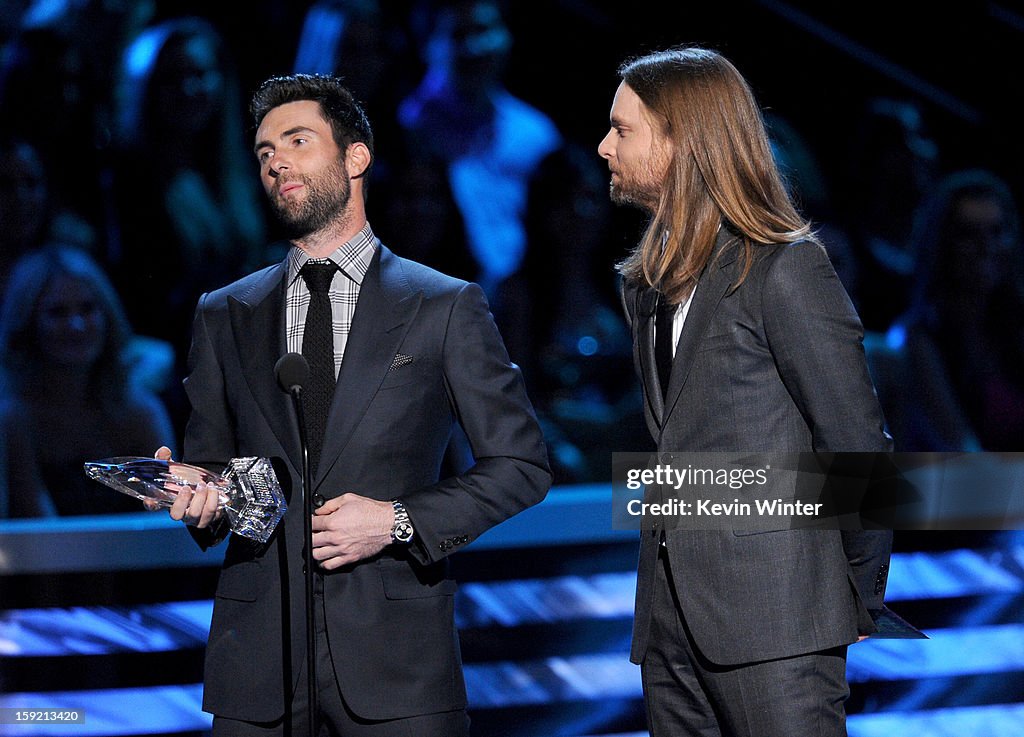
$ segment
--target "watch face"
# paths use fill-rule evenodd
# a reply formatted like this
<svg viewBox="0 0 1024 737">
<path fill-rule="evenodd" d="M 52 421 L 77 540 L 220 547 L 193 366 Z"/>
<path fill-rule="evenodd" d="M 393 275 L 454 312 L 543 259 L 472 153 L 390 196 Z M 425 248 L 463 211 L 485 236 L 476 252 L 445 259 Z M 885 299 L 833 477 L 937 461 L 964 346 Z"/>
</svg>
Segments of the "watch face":
<svg viewBox="0 0 1024 737">
<path fill-rule="evenodd" d="M 413 529 L 410 523 L 399 523 L 394 530 L 394 537 L 397 542 L 409 542 L 413 536 Z"/>
</svg>

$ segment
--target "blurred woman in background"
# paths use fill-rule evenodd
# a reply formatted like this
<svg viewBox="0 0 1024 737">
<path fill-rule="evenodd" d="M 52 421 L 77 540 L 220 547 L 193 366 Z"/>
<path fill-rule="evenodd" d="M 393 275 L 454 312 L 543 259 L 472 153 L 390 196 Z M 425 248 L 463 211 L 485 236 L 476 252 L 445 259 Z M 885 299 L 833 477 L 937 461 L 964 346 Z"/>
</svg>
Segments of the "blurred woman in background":
<svg viewBox="0 0 1024 737">
<path fill-rule="evenodd" d="M 1024 250 L 1021 246 L 1018 210 L 1007 184 L 988 171 L 970 169 L 944 177 L 923 204 L 916 219 L 913 239 L 917 275 L 910 309 L 890 330 L 885 343 L 899 355 L 899 375 L 893 377 L 893 392 L 878 391 L 900 451 L 1018 450 L 1024 434 L 1024 267 Z"/>
<path fill-rule="evenodd" d="M 142 385 L 130 359 L 132 336 L 122 306 L 108 279 L 90 257 L 77 249 L 51 246 L 25 255 L 16 265 L 10 278 L 0 317 L 0 353 L 3 363 L 3 389 L 0 401 L 0 441 L 5 449 L 5 465 L 0 471 L 0 516 L 16 517 L 91 514 L 139 510 L 136 500 L 116 494 L 87 479 L 81 467 L 85 461 L 120 455 L 148 455 L 174 435 L 166 411 L 155 395 Z"/>
<path fill-rule="evenodd" d="M 117 279 L 134 324 L 141 332 L 170 339 L 181 356 L 187 348 L 192 314 L 199 295 L 263 264 L 260 256 L 264 243 L 264 219 L 253 173 L 255 162 L 243 139 L 246 130 L 235 68 L 219 35 L 208 23 L 197 18 L 177 18 L 144 30 L 126 50 L 122 66 L 117 122 L 122 155 L 116 182 L 122 231 Z"/>
</svg>

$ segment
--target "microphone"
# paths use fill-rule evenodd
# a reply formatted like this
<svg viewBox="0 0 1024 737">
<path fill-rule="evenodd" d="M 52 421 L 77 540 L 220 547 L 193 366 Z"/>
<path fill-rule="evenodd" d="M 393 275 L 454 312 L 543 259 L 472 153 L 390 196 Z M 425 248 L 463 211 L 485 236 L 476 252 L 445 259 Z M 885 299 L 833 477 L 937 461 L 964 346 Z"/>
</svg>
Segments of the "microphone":
<svg viewBox="0 0 1024 737">
<path fill-rule="evenodd" d="M 291 396 L 298 424 L 302 463 L 304 534 L 303 567 L 304 572 L 307 661 L 307 683 L 309 687 L 307 698 L 308 717 L 307 722 L 308 737 L 314 737 L 317 733 L 317 702 L 316 645 L 314 611 L 314 560 L 312 556 L 312 526 L 313 504 L 310 493 L 312 488 L 305 418 L 300 396 L 304 385 L 309 378 L 310 368 L 306 359 L 299 353 L 291 352 L 282 356 L 275 364 L 275 375 L 280 388 Z"/>
<path fill-rule="evenodd" d="M 310 368 L 306 359 L 299 353 L 292 352 L 284 355 L 277 362 L 275 366 L 275 375 L 278 383 L 282 390 L 290 394 L 300 393 L 310 374 Z"/>
</svg>

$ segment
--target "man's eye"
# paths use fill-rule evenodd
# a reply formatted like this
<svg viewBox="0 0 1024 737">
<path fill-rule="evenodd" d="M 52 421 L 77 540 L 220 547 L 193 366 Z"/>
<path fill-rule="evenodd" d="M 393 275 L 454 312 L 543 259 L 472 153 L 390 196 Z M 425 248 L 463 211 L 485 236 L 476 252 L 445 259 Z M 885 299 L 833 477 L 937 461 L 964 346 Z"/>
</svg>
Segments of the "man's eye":
<svg viewBox="0 0 1024 737">
<path fill-rule="evenodd" d="M 299 146 L 297 145 L 302 145 L 308 142 L 308 139 L 307 139 L 300 137 L 295 139 L 294 138 L 293 144 Z"/>
<path fill-rule="evenodd" d="M 264 164 L 272 155 L 272 151 L 261 151 L 257 156 L 259 163 Z"/>
</svg>

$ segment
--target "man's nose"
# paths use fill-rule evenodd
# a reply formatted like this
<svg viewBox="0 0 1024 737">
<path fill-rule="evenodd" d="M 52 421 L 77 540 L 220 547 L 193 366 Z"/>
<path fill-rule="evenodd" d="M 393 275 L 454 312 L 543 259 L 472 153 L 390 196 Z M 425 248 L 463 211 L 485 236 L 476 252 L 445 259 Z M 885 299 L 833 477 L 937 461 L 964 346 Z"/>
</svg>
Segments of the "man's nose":
<svg viewBox="0 0 1024 737">
<path fill-rule="evenodd" d="M 610 130 L 609 132 L 600 142 L 597 150 L 600 156 L 606 159 L 612 158 L 614 151 L 610 141 L 610 139 L 612 134 Z"/>
<path fill-rule="evenodd" d="M 271 160 L 269 166 L 269 172 L 270 176 L 275 178 L 279 176 L 281 173 L 290 169 L 290 163 L 285 156 L 276 153 Z"/>
</svg>

